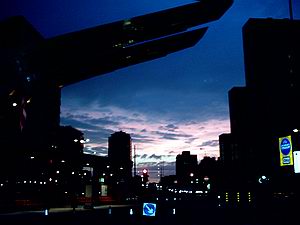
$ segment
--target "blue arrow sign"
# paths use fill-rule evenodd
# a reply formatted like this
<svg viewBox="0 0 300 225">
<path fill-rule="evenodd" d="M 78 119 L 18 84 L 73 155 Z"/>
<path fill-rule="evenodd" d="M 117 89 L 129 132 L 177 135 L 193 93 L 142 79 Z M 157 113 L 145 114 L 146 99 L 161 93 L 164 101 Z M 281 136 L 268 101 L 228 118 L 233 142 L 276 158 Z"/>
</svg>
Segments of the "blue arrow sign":
<svg viewBox="0 0 300 225">
<path fill-rule="evenodd" d="M 156 210 L 156 204 L 154 203 L 144 203 L 143 206 L 143 215 L 148 216 L 155 216 Z"/>
</svg>

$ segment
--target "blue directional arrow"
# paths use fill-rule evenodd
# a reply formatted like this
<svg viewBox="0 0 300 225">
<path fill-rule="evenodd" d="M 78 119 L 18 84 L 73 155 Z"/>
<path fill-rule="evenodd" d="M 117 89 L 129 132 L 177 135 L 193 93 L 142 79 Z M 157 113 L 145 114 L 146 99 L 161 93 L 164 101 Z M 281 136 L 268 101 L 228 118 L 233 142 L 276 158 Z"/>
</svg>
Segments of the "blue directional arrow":
<svg viewBox="0 0 300 225">
<path fill-rule="evenodd" d="M 152 203 L 144 203 L 143 206 L 143 215 L 148 216 L 155 216 L 156 210 L 156 204 Z"/>
</svg>

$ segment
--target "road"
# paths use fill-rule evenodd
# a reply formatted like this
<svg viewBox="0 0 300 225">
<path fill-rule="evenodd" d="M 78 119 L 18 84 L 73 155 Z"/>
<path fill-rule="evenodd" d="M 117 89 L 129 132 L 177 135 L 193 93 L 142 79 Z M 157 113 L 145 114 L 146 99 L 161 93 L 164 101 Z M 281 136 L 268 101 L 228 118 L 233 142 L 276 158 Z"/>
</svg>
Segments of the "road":
<svg viewBox="0 0 300 225">
<path fill-rule="evenodd" d="M 39 225 L 56 225 L 60 224 L 67 225 L 126 225 L 158 225 L 162 224 L 183 225 L 258 225 L 287 225 L 292 224 L 298 225 L 297 221 L 294 219 L 297 212 L 297 208 L 292 209 L 276 208 L 243 209 L 233 208 L 229 209 L 219 208 L 211 209 L 200 208 L 196 206 L 187 207 L 183 207 L 179 205 L 175 208 L 163 208 L 157 205 L 157 214 L 153 217 L 146 217 L 142 215 L 142 205 L 108 205 L 96 207 L 91 209 L 76 208 L 75 212 L 70 208 L 58 208 L 50 209 L 47 217 L 44 211 L 31 211 L 0 214 L 0 225 L 18 225 L 22 224 Z"/>
</svg>

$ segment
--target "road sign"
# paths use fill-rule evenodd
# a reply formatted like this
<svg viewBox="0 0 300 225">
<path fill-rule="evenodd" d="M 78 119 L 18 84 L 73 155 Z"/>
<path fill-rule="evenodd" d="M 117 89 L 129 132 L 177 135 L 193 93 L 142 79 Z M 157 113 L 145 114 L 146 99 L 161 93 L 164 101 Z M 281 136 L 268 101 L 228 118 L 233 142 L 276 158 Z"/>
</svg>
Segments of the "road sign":
<svg viewBox="0 0 300 225">
<path fill-rule="evenodd" d="M 156 210 L 156 204 L 154 203 L 144 203 L 143 206 L 143 215 L 146 216 L 155 216 Z"/>
</svg>

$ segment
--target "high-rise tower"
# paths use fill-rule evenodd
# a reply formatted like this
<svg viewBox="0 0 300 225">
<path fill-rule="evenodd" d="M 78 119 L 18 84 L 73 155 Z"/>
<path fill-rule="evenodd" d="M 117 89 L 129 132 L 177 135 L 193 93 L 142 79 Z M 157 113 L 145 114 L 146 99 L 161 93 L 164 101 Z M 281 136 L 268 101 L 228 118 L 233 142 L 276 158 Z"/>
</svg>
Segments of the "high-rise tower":
<svg viewBox="0 0 300 225">
<path fill-rule="evenodd" d="M 132 168 L 133 164 L 132 159 L 132 145 L 131 136 L 128 134 L 122 131 L 118 132 L 116 132 L 112 134 L 111 135 L 108 139 L 108 156 L 112 173 L 117 177 L 117 180 L 121 181 L 125 181 L 132 177 Z"/>
<path fill-rule="evenodd" d="M 231 135 L 230 140 L 236 143 L 227 146 L 234 146 L 234 151 L 226 151 L 227 153 L 235 152 L 235 156 L 225 158 L 235 161 L 243 175 L 247 175 L 255 177 L 265 175 L 276 176 L 279 174 L 287 174 L 293 171 L 292 166 L 280 167 L 279 138 L 291 135 L 294 142 L 292 150 L 298 150 L 299 140 L 293 139 L 293 130 L 300 127 L 300 118 L 298 114 L 298 102 L 300 98 L 300 21 L 284 19 L 251 19 L 243 26 L 243 37 L 246 83 L 246 87 L 235 87 L 230 90 L 229 95 L 231 130 Z M 226 154 L 224 148 L 222 153 Z"/>
</svg>

